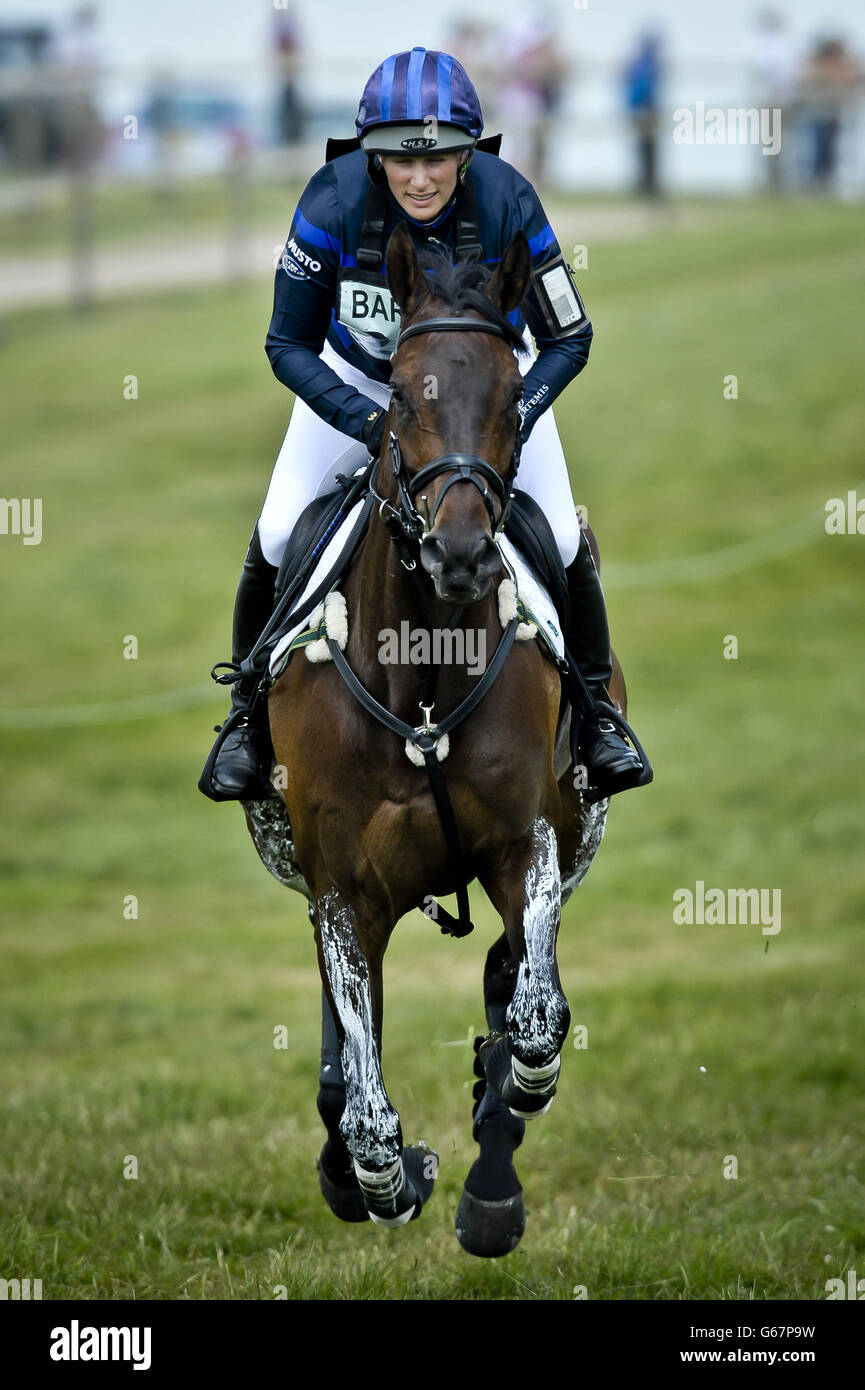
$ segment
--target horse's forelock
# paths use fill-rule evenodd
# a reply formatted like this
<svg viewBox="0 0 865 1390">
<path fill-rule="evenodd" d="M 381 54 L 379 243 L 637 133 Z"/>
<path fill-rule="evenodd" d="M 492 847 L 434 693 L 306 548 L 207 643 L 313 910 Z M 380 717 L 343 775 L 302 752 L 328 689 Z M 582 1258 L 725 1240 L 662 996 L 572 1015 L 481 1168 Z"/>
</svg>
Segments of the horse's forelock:
<svg viewBox="0 0 865 1390">
<path fill-rule="evenodd" d="M 490 267 L 474 259 L 465 260 L 452 264 L 448 256 L 440 252 L 430 251 L 424 259 L 422 272 L 431 297 L 444 303 L 447 308 L 455 314 L 471 308 L 502 330 L 506 342 L 520 356 L 529 350 L 520 333 L 487 294 L 487 286 L 493 272 Z"/>
</svg>

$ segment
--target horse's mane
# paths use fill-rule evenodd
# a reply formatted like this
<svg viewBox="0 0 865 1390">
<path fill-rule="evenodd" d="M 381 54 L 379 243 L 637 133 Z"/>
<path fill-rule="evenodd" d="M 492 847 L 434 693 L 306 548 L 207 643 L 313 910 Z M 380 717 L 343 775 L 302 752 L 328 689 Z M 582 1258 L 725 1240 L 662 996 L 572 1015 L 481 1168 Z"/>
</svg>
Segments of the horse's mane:
<svg viewBox="0 0 865 1390">
<path fill-rule="evenodd" d="M 475 310 L 502 330 L 505 339 L 518 355 L 523 355 L 529 350 L 520 332 L 486 294 L 486 286 L 493 273 L 491 268 L 475 259 L 463 260 L 452 265 L 448 255 L 429 248 L 424 256 L 423 273 L 431 295 L 444 301 L 448 308 L 457 313 L 469 309 Z"/>
</svg>

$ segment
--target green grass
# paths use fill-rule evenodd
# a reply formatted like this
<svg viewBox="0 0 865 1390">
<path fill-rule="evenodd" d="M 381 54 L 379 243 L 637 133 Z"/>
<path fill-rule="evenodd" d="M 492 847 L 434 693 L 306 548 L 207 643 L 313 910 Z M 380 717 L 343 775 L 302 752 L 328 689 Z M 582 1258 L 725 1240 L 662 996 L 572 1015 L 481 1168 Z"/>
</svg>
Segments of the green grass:
<svg viewBox="0 0 865 1390">
<path fill-rule="evenodd" d="M 62 730 L 1 730 L 3 767 L 3 1138 L 0 1154 L 0 1276 L 43 1278 L 45 1298 L 505 1298 L 569 1298 L 584 1284 L 591 1299 L 823 1299 L 825 1281 L 865 1262 L 861 1064 L 865 1040 L 858 987 L 865 881 L 861 849 L 863 538 L 818 536 L 810 548 L 720 580 L 609 589 L 613 638 L 630 682 L 632 715 L 657 768 L 653 788 L 616 799 L 597 864 L 564 913 L 559 959 L 574 1021 L 588 1027 L 588 1049 L 568 1049 L 553 1111 L 530 1128 L 518 1158 L 530 1222 L 516 1254 L 489 1264 L 464 1255 L 453 1236 L 453 1213 L 472 1157 L 470 1031 L 480 1031 L 482 957 L 497 927 L 477 896 L 475 936 L 445 941 L 419 916 L 400 924 L 386 962 L 385 1076 L 409 1141 L 421 1135 L 443 1159 L 436 1195 L 420 1221 L 397 1233 L 340 1225 L 323 1206 L 313 1164 L 323 1136 L 315 1109 L 319 985 L 305 907 L 261 869 L 236 808 L 209 804 L 194 787 L 222 701 L 158 718 Z M 44 541 L 33 548 L 0 536 L 5 632 L 2 707 L 32 708 L 125 698 L 193 685 L 226 653 L 235 580 L 287 419 L 290 399 L 270 375 L 262 349 L 270 293 L 265 285 L 107 304 L 81 319 L 48 310 L 8 317 L 1 355 L 8 400 L 3 492 L 44 498 Z M 597 328 L 590 367 L 556 409 L 579 500 L 587 504 L 608 566 L 710 551 L 783 527 L 861 483 L 861 208 L 754 204 L 726 210 L 714 229 L 661 228 L 641 242 L 593 247 L 581 284 Z M 671 895 L 701 878 L 708 886 L 781 887 L 783 930 L 766 938 L 757 926 L 674 926 Z M 139 400 L 123 400 L 123 376 L 139 376 Z M 122 659 L 125 635 L 139 637 L 139 660 Z M 723 377 L 738 376 L 739 400 L 723 400 Z M 727 634 L 739 636 L 739 660 L 722 659 Z M 139 920 L 123 919 L 126 895 L 138 895 Z M 138 1157 L 138 1179 L 123 1178 L 126 1155 Z M 725 1156 L 738 1158 L 738 1179 L 723 1178 Z M 288 1049 L 272 1047 L 277 1025 L 288 1027 Z"/>
</svg>

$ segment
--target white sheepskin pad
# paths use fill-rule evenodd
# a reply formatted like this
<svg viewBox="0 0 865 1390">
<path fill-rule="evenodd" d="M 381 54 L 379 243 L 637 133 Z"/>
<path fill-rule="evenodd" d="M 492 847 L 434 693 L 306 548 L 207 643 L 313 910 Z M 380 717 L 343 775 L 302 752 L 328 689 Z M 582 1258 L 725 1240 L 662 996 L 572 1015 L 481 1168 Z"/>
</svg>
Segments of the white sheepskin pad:
<svg viewBox="0 0 865 1390">
<path fill-rule="evenodd" d="M 347 604 L 344 595 L 337 589 L 327 595 L 323 603 L 312 616 L 308 624 L 311 628 L 324 616 L 327 634 L 341 650 L 345 649 L 348 638 Z M 323 637 L 304 647 L 307 660 L 316 663 L 332 660 L 327 642 Z"/>
</svg>

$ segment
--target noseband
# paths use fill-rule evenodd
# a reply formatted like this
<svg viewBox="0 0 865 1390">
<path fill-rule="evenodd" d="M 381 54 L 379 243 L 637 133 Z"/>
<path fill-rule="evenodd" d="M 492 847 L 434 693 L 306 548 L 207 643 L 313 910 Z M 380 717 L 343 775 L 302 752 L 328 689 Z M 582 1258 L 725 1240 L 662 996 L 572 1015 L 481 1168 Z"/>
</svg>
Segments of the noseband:
<svg viewBox="0 0 865 1390">
<path fill-rule="evenodd" d="M 432 530 L 445 495 L 454 484 L 465 481 L 477 488 L 485 504 L 494 538 L 503 532 L 513 499 L 513 486 L 520 459 L 521 442 L 519 427 L 507 476 L 503 476 L 486 460 L 474 453 L 452 452 L 439 456 L 414 474 L 408 474 L 404 466 L 398 438 L 392 429 L 389 436 L 390 459 L 399 494 L 399 506 L 395 507 L 385 499 L 381 499 L 380 513 L 395 539 L 397 525 L 404 539 L 420 539 Z M 439 317 L 425 320 L 404 329 L 399 335 L 394 355 L 406 339 L 419 334 L 440 331 L 486 332 L 506 341 L 505 332 L 493 322 L 457 317 Z M 433 513 L 425 519 L 417 512 L 416 499 L 420 489 L 447 472 L 451 475 L 438 497 Z M 403 566 L 414 569 L 414 561 L 409 561 L 402 547 L 398 547 Z M 497 516 L 494 504 L 494 497 L 500 503 Z"/>
</svg>

